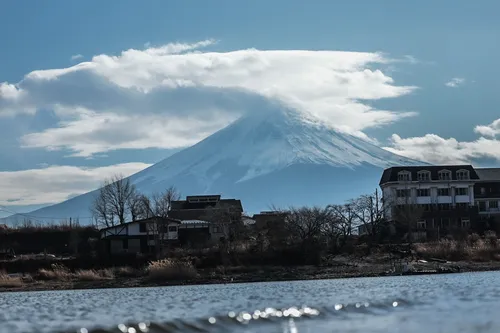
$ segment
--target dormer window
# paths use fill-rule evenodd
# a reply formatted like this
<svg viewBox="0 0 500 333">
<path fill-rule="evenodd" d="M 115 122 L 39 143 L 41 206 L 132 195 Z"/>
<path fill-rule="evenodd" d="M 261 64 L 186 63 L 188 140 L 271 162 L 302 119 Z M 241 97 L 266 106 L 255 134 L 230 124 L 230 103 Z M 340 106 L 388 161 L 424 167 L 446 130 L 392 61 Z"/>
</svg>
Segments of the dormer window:
<svg viewBox="0 0 500 333">
<path fill-rule="evenodd" d="M 469 180 L 469 171 L 467 170 L 462 170 L 464 169 L 460 170 L 459 170 L 456 172 L 457 180 Z"/>
<path fill-rule="evenodd" d="M 400 171 L 398 174 L 398 181 L 411 181 L 411 173 L 408 171 Z"/>
<path fill-rule="evenodd" d="M 431 179 L 431 175 L 430 171 L 424 170 L 417 172 L 417 177 L 418 181 L 430 181 Z"/>
<path fill-rule="evenodd" d="M 447 170 L 442 170 L 438 172 L 438 176 L 439 180 L 451 180 L 451 171 Z"/>
</svg>

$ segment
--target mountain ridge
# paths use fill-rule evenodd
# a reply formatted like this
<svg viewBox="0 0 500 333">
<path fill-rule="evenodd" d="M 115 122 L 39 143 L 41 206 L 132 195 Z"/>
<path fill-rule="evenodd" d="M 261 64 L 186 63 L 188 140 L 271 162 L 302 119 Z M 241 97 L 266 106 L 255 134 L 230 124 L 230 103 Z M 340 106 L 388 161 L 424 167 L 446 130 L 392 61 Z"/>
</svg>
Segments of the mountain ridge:
<svg viewBox="0 0 500 333">
<path fill-rule="evenodd" d="M 254 213 L 267 208 L 271 205 L 285 206 L 298 205 L 320 205 L 339 202 L 375 189 L 384 168 L 399 165 L 425 165 L 425 163 L 396 155 L 360 138 L 337 131 L 313 117 L 305 117 L 298 113 L 287 110 L 281 110 L 276 112 L 247 115 L 192 146 L 184 149 L 129 177 L 130 181 L 143 193 L 148 194 L 163 190 L 172 185 L 177 187 L 183 195 L 200 194 L 215 194 L 242 199 L 243 206 Z M 97 189 L 58 204 L 42 208 L 23 216 L 68 218 L 89 217 L 89 208 Z"/>
</svg>

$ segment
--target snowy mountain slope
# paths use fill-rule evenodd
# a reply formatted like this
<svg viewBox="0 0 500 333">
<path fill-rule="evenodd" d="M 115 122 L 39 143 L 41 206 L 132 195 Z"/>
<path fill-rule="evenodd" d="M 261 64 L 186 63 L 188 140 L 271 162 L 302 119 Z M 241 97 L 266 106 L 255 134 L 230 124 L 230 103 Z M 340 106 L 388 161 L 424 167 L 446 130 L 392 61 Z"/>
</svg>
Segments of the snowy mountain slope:
<svg viewBox="0 0 500 333">
<path fill-rule="evenodd" d="M 174 184 L 184 195 L 209 193 L 242 199 L 245 210 L 252 212 L 268 209 L 270 205 L 286 206 L 293 205 L 321 205 L 340 202 L 360 194 L 373 191 L 377 186 L 382 169 L 394 165 L 418 165 L 423 163 L 396 155 L 356 137 L 338 132 L 316 120 L 288 111 L 282 111 L 274 113 L 258 114 L 244 117 L 193 146 L 185 149 L 130 177 L 140 191 L 147 194 L 162 190 Z M 29 214 L 44 220 L 48 217 L 60 218 L 79 217 L 83 223 L 89 215 L 89 207 L 95 194 L 95 190 L 53 206 L 40 209 Z"/>
</svg>

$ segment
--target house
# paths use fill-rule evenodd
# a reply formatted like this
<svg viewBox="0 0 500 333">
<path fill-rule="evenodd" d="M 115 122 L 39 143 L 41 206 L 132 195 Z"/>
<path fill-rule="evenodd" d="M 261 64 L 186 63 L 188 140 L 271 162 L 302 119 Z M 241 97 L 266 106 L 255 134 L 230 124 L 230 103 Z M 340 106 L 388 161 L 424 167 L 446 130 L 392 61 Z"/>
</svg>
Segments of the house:
<svg viewBox="0 0 500 333">
<path fill-rule="evenodd" d="M 475 200 L 479 213 L 479 219 L 482 223 L 489 224 L 494 224 L 486 227 L 500 232 L 500 168 L 476 168 L 476 171 L 479 177 L 474 186 L 474 194 Z"/>
<path fill-rule="evenodd" d="M 220 195 L 198 195 L 196 196 L 187 196 L 185 200 L 172 201 L 169 216 L 173 218 L 181 221 L 183 232 L 187 234 L 193 230 L 195 225 L 200 227 L 198 229 L 206 229 L 205 233 L 207 236 L 206 241 L 218 241 L 229 236 L 229 225 L 238 223 L 242 221 L 243 208 L 240 200 L 234 199 L 222 199 Z M 199 234 L 202 231 L 198 230 Z"/>
<path fill-rule="evenodd" d="M 253 215 L 252 219 L 255 220 L 255 226 L 257 230 L 271 229 L 282 228 L 284 227 L 286 217 L 286 213 L 277 211 L 262 211 L 259 213 Z"/>
<path fill-rule="evenodd" d="M 104 244 L 106 252 L 113 254 L 126 253 L 153 253 L 159 246 L 169 244 L 174 244 L 179 242 L 179 229 L 181 221 L 170 218 L 158 218 L 154 217 L 152 218 L 144 219 L 108 227 L 100 230 L 100 237 Z"/>
<path fill-rule="evenodd" d="M 406 224 L 407 228 L 412 230 L 411 235 L 416 238 L 441 237 L 458 230 L 466 230 L 470 228 L 473 221 L 477 220 L 478 212 L 475 203 L 475 185 L 480 179 L 475 169 L 470 165 L 434 165 L 432 166 L 408 166 L 392 167 L 384 170 L 379 184 L 382 190 L 385 218 L 390 221 Z"/>
</svg>

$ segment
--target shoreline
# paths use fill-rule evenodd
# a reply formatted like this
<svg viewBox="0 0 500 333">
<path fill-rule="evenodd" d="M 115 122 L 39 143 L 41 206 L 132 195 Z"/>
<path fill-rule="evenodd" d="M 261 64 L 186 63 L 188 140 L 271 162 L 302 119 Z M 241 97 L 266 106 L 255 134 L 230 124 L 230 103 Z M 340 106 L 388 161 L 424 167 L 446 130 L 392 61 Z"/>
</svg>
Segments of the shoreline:
<svg viewBox="0 0 500 333">
<path fill-rule="evenodd" d="M 267 282 L 306 281 L 352 278 L 415 275 L 462 273 L 493 271 L 500 271 L 500 262 L 495 261 L 485 262 L 475 262 L 462 261 L 438 265 L 442 269 L 429 268 L 429 265 L 421 265 L 415 261 L 411 263 L 418 267 L 407 273 L 392 273 L 384 269 L 388 266 L 374 264 L 347 270 L 337 267 L 297 266 L 288 267 L 282 266 L 237 268 L 243 271 L 230 274 L 215 274 L 210 270 L 204 270 L 200 271 L 197 278 L 188 280 L 155 281 L 146 276 L 105 278 L 91 281 L 75 280 L 53 280 L 45 281 L 41 280 L 23 281 L 23 285 L 0 287 L 0 293 L 15 292 L 24 292 L 66 290 L 106 289 L 119 288 L 130 288 L 176 286 L 210 285 L 216 284 L 251 283 Z M 228 267 L 229 271 L 236 267 Z M 458 271 L 455 267 L 459 267 Z"/>
</svg>

